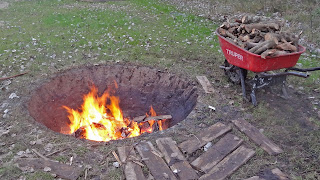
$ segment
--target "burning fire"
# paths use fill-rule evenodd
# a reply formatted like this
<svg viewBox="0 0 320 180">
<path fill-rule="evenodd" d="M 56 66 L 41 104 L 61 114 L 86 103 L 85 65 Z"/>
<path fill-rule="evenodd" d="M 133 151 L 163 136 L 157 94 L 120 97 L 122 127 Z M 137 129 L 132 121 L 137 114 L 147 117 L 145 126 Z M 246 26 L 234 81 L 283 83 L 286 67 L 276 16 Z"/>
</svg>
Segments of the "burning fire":
<svg viewBox="0 0 320 180">
<path fill-rule="evenodd" d="M 69 127 L 71 131 L 66 134 L 72 134 L 74 133 L 76 137 L 97 141 L 107 141 L 121 139 L 129 137 L 133 137 L 138 136 L 146 132 L 150 134 L 153 130 L 153 126 L 156 122 L 160 130 L 163 130 L 162 124 L 167 119 L 158 121 L 152 120 L 141 122 L 136 122 L 128 118 L 124 118 L 121 110 L 119 106 L 120 101 L 118 97 L 110 95 L 110 90 L 105 91 L 102 96 L 98 97 L 98 91 L 96 87 L 92 85 L 91 91 L 83 97 L 84 102 L 81 106 L 80 110 L 75 110 L 70 108 L 66 106 L 61 106 L 66 109 L 69 114 L 68 117 L 70 121 Z M 149 115 L 152 116 L 156 116 L 156 112 L 154 110 L 151 105 Z M 116 89 L 118 85 L 115 83 Z M 149 116 L 147 112 L 145 116 Z"/>
</svg>

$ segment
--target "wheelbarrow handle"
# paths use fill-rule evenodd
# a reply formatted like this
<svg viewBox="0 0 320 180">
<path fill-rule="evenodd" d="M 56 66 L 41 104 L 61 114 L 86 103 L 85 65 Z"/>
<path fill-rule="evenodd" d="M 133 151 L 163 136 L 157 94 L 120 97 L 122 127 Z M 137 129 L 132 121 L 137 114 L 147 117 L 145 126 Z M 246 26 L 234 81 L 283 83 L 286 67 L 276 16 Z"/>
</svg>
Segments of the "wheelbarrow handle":
<svg viewBox="0 0 320 180">
<path fill-rule="evenodd" d="M 302 72 L 315 71 L 320 70 L 320 67 L 310 68 L 306 68 L 304 69 L 292 67 L 292 68 L 285 69 L 287 70 L 285 71 L 292 70 Z"/>
</svg>

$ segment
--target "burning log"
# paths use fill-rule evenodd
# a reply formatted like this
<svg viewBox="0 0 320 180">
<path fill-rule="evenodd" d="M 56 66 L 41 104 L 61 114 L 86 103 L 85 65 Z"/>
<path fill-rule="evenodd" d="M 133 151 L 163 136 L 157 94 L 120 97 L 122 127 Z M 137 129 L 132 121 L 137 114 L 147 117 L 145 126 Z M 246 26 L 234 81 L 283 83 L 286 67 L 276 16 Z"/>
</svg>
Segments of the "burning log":
<svg viewBox="0 0 320 180">
<path fill-rule="evenodd" d="M 244 15 L 241 19 L 237 19 L 233 22 L 228 21 L 223 23 L 218 30 L 218 33 L 223 36 L 231 42 L 251 52 L 262 56 L 262 58 L 271 57 L 288 53 L 297 52 L 299 48 L 298 43 L 300 36 L 302 32 L 297 35 L 291 33 L 285 32 L 281 32 L 281 28 L 284 23 L 273 20 L 268 20 L 266 17 L 260 16 Z"/>
</svg>

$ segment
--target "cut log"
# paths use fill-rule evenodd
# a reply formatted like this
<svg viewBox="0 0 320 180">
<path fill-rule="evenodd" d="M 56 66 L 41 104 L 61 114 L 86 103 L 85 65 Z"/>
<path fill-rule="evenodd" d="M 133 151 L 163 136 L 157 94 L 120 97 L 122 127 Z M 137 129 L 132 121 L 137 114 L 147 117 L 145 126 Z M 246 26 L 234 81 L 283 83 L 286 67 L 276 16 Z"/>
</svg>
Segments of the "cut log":
<svg viewBox="0 0 320 180">
<path fill-rule="evenodd" d="M 278 51 L 277 49 L 269 49 L 265 51 L 261 54 L 261 57 L 264 59 L 266 59 L 266 57 L 270 56 L 270 57 Z"/>
<path fill-rule="evenodd" d="M 220 27 L 220 28 L 227 29 L 235 27 L 240 25 L 241 24 L 236 22 L 234 23 L 224 22 Z"/>
<path fill-rule="evenodd" d="M 175 141 L 171 140 L 173 139 L 169 137 L 165 138 L 160 138 L 156 140 L 157 146 L 164 156 L 164 158 L 170 167 L 173 172 L 176 172 L 180 179 L 198 179 L 199 177 L 195 171 L 190 165 L 177 146 Z"/>
<path fill-rule="evenodd" d="M 154 147 L 150 141 L 147 142 L 140 142 L 136 147 L 135 145 L 136 150 L 137 150 L 150 171 L 152 175 L 156 180 L 161 179 L 159 180 L 166 179 L 170 179 L 175 180 L 177 179 L 173 173 L 170 169 L 166 164 L 164 160 L 160 157 L 159 156 L 161 155 L 155 155 L 160 153 L 156 153 L 154 152 L 158 152 Z"/>
<path fill-rule="evenodd" d="M 147 115 L 142 115 L 144 116 L 139 116 L 132 119 L 132 121 L 139 122 L 141 122 L 145 120 L 146 116 Z"/>
<path fill-rule="evenodd" d="M 34 168 L 35 169 L 42 170 L 46 167 L 48 167 L 51 169 L 51 173 L 57 174 L 60 177 L 64 179 L 72 180 L 76 180 L 79 177 L 83 170 L 83 168 L 75 167 L 65 164 L 49 160 L 33 158 L 25 158 L 23 159 L 17 159 L 16 162 L 17 163 L 19 168 L 30 167 Z"/>
<path fill-rule="evenodd" d="M 229 176 L 235 171 L 249 160 L 255 153 L 255 151 L 244 146 L 241 146 L 238 148 L 225 158 L 212 169 L 209 173 L 204 175 L 200 177 L 200 180 L 222 180 L 228 177 Z"/>
<path fill-rule="evenodd" d="M 208 149 L 208 151 L 203 154 L 191 163 L 191 165 L 207 173 L 225 157 L 235 149 L 240 146 L 243 141 L 243 140 L 234 135 L 233 135 L 229 133 L 218 141 L 218 142 Z"/>
<path fill-rule="evenodd" d="M 248 122 L 243 119 L 238 119 L 232 121 L 235 126 L 242 132 L 244 133 L 258 145 L 267 152 L 271 155 L 275 155 L 279 154 L 283 152 L 283 150 L 275 144 L 268 138 L 261 133 L 260 132 L 259 130 Z"/>
<path fill-rule="evenodd" d="M 201 85 L 202 85 L 203 88 L 206 93 L 213 93 L 215 92 L 213 87 L 210 82 L 207 78 L 206 76 L 196 76 L 196 77 Z"/>
<path fill-rule="evenodd" d="M 253 53 L 257 50 L 269 42 L 267 41 L 260 43 L 254 47 L 249 50 L 249 52 Z"/>
<path fill-rule="evenodd" d="M 286 50 L 290 51 L 295 52 L 297 51 L 297 47 L 293 45 L 288 42 L 284 43 L 277 45 L 277 48 L 281 50 Z"/>
<path fill-rule="evenodd" d="M 259 48 L 255 51 L 253 52 L 256 54 L 260 54 L 268 49 L 273 48 L 277 45 L 275 41 L 273 40 L 269 40 L 271 41 L 266 41 L 266 42 L 263 46 Z"/>
<path fill-rule="evenodd" d="M 253 177 L 245 179 L 246 180 L 265 180 L 267 179 L 261 178 L 258 176 L 253 176 Z"/>
<path fill-rule="evenodd" d="M 272 33 L 266 33 L 264 36 L 265 41 L 272 40 L 276 42 L 276 44 L 279 44 L 279 42 L 281 39 L 282 38 L 280 34 Z"/>
<path fill-rule="evenodd" d="M 269 32 L 271 30 L 279 30 L 280 28 L 279 24 L 275 23 L 255 23 L 253 24 L 249 24 L 245 25 L 245 30 L 249 33 L 251 33 L 253 29 L 257 29 L 264 32 Z"/>
<path fill-rule="evenodd" d="M 218 33 L 222 36 L 226 37 L 227 36 L 226 33 L 228 31 L 222 28 L 219 28 L 218 31 Z"/>
<path fill-rule="evenodd" d="M 182 150 L 184 152 L 186 152 L 190 154 L 194 152 L 198 149 L 205 145 L 207 143 L 225 134 L 230 131 L 231 131 L 231 127 L 225 125 L 219 122 L 215 124 L 206 129 L 202 130 L 199 134 L 192 136 L 187 140 L 178 145 Z"/>
<path fill-rule="evenodd" d="M 259 43 L 247 42 L 246 42 L 244 46 L 246 50 L 247 49 L 248 50 L 258 45 L 259 45 Z"/>
<path fill-rule="evenodd" d="M 290 180 L 289 176 L 283 173 L 283 171 L 282 173 L 280 169 L 276 168 L 274 169 L 271 170 L 271 171 L 274 175 L 278 176 L 279 180 Z"/>
<path fill-rule="evenodd" d="M 146 180 L 146 177 L 145 177 L 141 168 L 138 164 L 135 163 L 133 159 L 130 158 L 132 157 L 136 157 L 137 160 L 136 153 L 133 147 L 134 146 L 125 146 L 123 147 L 118 147 L 118 151 L 122 164 L 124 164 L 124 172 L 127 180 Z"/>
<path fill-rule="evenodd" d="M 259 16 L 251 15 L 246 15 L 242 17 L 241 22 L 244 24 L 257 23 L 261 21 L 261 18 Z"/>
</svg>

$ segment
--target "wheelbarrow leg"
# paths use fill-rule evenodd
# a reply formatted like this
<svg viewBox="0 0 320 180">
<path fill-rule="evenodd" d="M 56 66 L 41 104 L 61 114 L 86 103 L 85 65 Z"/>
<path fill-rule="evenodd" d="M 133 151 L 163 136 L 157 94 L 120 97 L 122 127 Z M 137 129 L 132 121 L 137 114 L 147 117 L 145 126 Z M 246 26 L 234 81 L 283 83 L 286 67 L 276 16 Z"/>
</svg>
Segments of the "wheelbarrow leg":
<svg viewBox="0 0 320 180">
<path fill-rule="evenodd" d="M 284 99 L 288 99 L 289 95 L 288 97 L 286 82 L 284 80 L 282 84 L 282 89 L 283 97 Z"/>
<path fill-rule="evenodd" d="M 247 100 L 246 95 L 245 82 L 244 71 L 241 67 L 240 69 L 240 78 L 241 82 L 242 92 L 243 99 L 247 101 L 248 99 Z"/>
<path fill-rule="evenodd" d="M 257 84 L 257 82 L 258 78 L 255 78 L 253 83 L 250 95 L 252 104 L 255 106 L 257 106 L 257 102 L 256 98 L 255 91 Z"/>
</svg>

